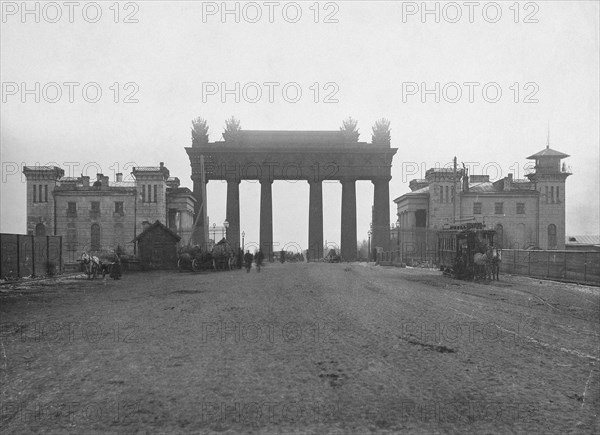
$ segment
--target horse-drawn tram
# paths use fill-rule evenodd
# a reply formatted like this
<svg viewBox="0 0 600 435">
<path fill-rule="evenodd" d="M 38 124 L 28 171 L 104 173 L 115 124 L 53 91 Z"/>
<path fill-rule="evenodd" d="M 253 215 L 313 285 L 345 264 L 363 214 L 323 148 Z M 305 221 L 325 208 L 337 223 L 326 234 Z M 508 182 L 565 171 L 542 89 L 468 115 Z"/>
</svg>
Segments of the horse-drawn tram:
<svg viewBox="0 0 600 435">
<path fill-rule="evenodd" d="M 459 279 L 468 279 L 482 277 L 489 277 L 493 273 L 492 264 L 496 264 L 499 256 L 499 251 L 493 247 L 496 232 L 492 230 L 486 230 L 484 224 L 471 222 L 466 224 L 452 225 L 438 232 L 438 261 L 440 269 L 445 273 Z"/>
<path fill-rule="evenodd" d="M 224 238 L 214 246 L 211 251 L 204 251 L 198 246 L 185 247 L 180 250 L 177 264 L 179 271 L 191 270 L 195 272 L 212 269 L 216 271 L 219 270 L 232 270 L 235 259 L 235 252 L 229 243 Z"/>
</svg>

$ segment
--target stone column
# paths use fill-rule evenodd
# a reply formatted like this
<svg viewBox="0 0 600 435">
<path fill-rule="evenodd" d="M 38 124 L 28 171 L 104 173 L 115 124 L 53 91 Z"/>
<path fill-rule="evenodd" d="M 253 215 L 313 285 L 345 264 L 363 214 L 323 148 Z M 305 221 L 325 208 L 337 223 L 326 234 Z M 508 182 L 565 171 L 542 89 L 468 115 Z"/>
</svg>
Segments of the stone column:
<svg viewBox="0 0 600 435">
<path fill-rule="evenodd" d="M 227 241 L 229 242 L 233 249 L 237 250 L 240 246 L 240 218 L 239 195 L 239 190 L 240 180 L 227 180 L 227 196 L 226 215 L 226 219 L 229 224 L 227 231 Z"/>
<path fill-rule="evenodd" d="M 371 181 L 374 185 L 374 196 L 373 219 L 373 246 L 378 247 L 382 247 L 386 252 L 389 248 L 390 230 L 390 216 L 389 193 L 389 179 L 376 179 Z"/>
<path fill-rule="evenodd" d="M 310 191 L 309 210 L 309 237 L 308 252 L 309 260 L 312 261 L 323 259 L 323 212 L 322 189 L 322 182 L 320 181 L 309 180 Z"/>
<path fill-rule="evenodd" d="M 341 180 L 342 186 L 341 228 L 341 255 L 343 261 L 352 261 L 356 260 L 357 250 L 357 231 L 356 208 L 356 191 L 354 178 Z"/>
<path fill-rule="evenodd" d="M 260 180 L 261 188 L 260 228 L 260 248 L 262 251 L 265 259 L 272 262 L 273 254 L 273 236 L 272 213 L 272 180 Z"/>
<path fill-rule="evenodd" d="M 192 175 L 193 185 L 193 195 L 196 200 L 194 207 L 194 221 L 192 227 L 192 234 L 191 236 L 193 245 L 198 245 L 204 248 L 208 242 L 208 237 L 206 215 L 207 217 L 206 202 L 206 186 L 207 182 L 203 181 L 200 175 Z"/>
</svg>

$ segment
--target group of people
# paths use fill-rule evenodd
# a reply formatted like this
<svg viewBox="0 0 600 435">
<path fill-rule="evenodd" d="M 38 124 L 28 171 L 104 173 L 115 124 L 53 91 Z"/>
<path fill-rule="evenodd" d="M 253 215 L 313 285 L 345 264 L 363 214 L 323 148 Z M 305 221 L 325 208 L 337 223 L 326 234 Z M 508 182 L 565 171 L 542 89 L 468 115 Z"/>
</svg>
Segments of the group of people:
<svg viewBox="0 0 600 435">
<path fill-rule="evenodd" d="M 252 262 L 254 261 L 256 266 L 257 272 L 260 272 L 262 264 L 264 259 L 264 255 L 261 250 L 257 251 L 255 255 L 251 254 L 249 250 L 247 250 L 243 257 L 244 261 L 244 266 L 246 269 L 247 273 L 249 273 L 252 266 Z"/>
</svg>

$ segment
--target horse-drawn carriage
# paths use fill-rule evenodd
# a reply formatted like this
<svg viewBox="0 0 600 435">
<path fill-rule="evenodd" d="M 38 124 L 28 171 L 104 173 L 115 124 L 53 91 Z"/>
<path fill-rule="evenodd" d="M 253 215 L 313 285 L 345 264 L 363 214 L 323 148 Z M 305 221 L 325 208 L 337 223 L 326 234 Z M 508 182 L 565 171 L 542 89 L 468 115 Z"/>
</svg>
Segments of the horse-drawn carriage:
<svg viewBox="0 0 600 435">
<path fill-rule="evenodd" d="M 121 262 L 120 257 L 117 251 L 109 250 L 102 250 L 104 251 L 83 252 L 79 261 L 89 280 L 90 279 L 95 279 L 101 273 L 103 280 L 107 274 L 114 279 L 120 279 L 122 274 L 121 269 Z"/>
<path fill-rule="evenodd" d="M 235 258 L 235 254 L 233 249 L 229 243 L 224 238 L 214 246 L 211 251 L 203 251 L 200 246 L 185 247 L 180 250 L 177 264 L 180 271 L 189 270 L 196 272 L 212 269 L 215 270 L 231 270 L 234 264 Z"/>
<path fill-rule="evenodd" d="M 499 264 L 501 257 L 501 251 L 494 247 L 494 237 L 496 233 L 494 230 L 486 230 L 482 223 L 468 223 L 463 225 L 454 225 L 442 230 L 438 231 L 438 259 L 440 270 L 458 279 L 498 278 Z"/>
</svg>

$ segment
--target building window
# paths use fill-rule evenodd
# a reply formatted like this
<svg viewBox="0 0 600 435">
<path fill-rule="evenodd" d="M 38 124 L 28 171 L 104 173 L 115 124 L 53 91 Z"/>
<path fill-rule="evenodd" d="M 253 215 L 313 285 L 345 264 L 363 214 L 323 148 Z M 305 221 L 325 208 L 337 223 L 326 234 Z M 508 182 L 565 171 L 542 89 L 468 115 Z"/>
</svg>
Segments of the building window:
<svg viewBox="0 0 600 435">
<path fill-rule="evenodd" d="M 556 225 L 552 224 L 551 223 L 548 227 L 548 249 L 556 249 L 557 245 L 557 230 Z"/>
<path fill-rule="evenodd" d="M 152 201 L 156 203 L 157 201 L 157 185 L 154 185 L 154 201 Z"/>
<path fill-rule="evenodd" d="M 525 214 L 525 203 L 517 203 L 516 206 L 516 213 L 519 214 Z"/>
<path fill-rule="evenodd" d="M 451 188 L 451 201 L 453 204 L 455 197 L 455 188 L 453 185 Z"/>
<path fill-rule="evenodd" d="M 36 203 L 37 201 L 37 186 L 35 185 L 33 185 L 33 202 Z"/>
<path fill-rule="evenodd" d="M 555 202 L 554 193 L 554 186 L 551 186 L 551 192 L 550 190 L 551 194 L 550 192 L 551 202 L 553 203 Z"/>
<path fill-rule="evenodd" d="M 44 196 L 45 200 L 43 201 L 48 202 L 48 185 L 44 185 L 44 194 L 45 194 Z"/>
<path fill-rule="evenodd" d="M 549 190 L 548 186 L 545 186 L 545 191 L 546 203 L 549 203 Z"/>
<path fill-rule="evenodd" d="M 100 241 L 100 226 L 97 224 L 93 224 L 91 227 L 91 251 L 99 251 L 101 246 Z"/>
<path fill-rule="evenodd" d="M 421 228 L 425 228 L 427 224 L 427 214 L 425 209 L 417 209 L 415 213 L 415 221 L 416 227 Z"/>
<path fill-rule="evenodd" d="M 43 191 L 43 185 L 39 185 L 38 194 L 38 200 L 39 202 L 43 202 L 43 195 L 42 197 Z"/>
<path fill-rule="evenodd" d="M 146 186 L 144 185 L 142 185 L 142 202 L 146 202 Z"/>
<path fill-rule="evenodd" d="M 38 236 L 46 236 L 46 228 L 44 224 L 42 223 L 38 223 L 35 228 L 35 235 Z"/>
<path fill-rule="evenodd" d="M 495 205 L 495 214 L 504 214 L 503 209 L 503 203 L 501 202 L 496 202 Z"/>
<path fill-rule="evenodd" d="M 68 261 L 76 261 L 77 244 L 77 240 L 76 225 L 72 222 L 67 223 L 66 247 L 68 257 Z"/>
<path fill-rule="evenodd" d="M 446 202 L 449 202 L 449 186 L 445 186 L 445 194 Z"/>
<path fill-rule="evenodd" d="M 69 217 L 75 217 L 77 216 L 76 203 L 77 202 L 68 202 L 67 215 Z"/>
<path fill-rule="evenodd" d="M 556 202 L 559 203 L 560 203 L 559 186 L 556 186 Z"/>
<path fill-rule="evenodd" d="M 440 186 L 440 202 L 443 203 L 444 201 L 444 187 L 442 186 Z"/>
<path fill-rule="evenodd" d="M 116 202 L 115 203 L 115 213 L 120 215 L 123 216 L 124 214 L 123 206 L 123 202 L 122 201 L 118 201 Z"/>
<path fill-rule="evenodd" d="M 96 218 L 100 216 L 100 202 L 96 201 L 92 201 L 91 204 L 90 217 Z"/>
<path fill-rule="evenodd" d="M 482 214 L 482 203 L 480 202 L 477 202 L 473 203 L 473 213 L 474 215 L 478 215 Z"/>
</svg>

